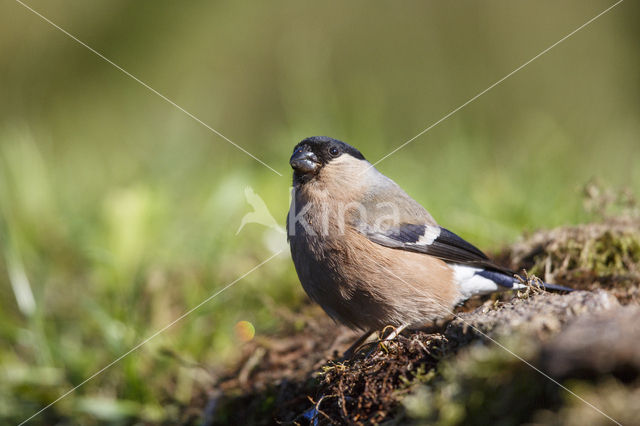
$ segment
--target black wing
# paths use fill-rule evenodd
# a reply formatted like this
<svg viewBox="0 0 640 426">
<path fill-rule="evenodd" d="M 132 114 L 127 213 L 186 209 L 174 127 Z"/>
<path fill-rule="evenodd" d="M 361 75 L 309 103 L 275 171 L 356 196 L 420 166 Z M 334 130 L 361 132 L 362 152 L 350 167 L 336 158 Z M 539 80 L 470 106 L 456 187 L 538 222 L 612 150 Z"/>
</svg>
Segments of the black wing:
<svg viewBox="0 0 640 426">
<path fill-rule="evenodd" d="M 513 272 L 494 264 L 482 251 L 447 229 L 434 225 L 401 224 L 401 225 L 382 231 L 362 231 L 371 241 L 387 247 L 422 253 L 436 257 L 448 262 L 475 266 L 512 274 Z"/>
</svg>

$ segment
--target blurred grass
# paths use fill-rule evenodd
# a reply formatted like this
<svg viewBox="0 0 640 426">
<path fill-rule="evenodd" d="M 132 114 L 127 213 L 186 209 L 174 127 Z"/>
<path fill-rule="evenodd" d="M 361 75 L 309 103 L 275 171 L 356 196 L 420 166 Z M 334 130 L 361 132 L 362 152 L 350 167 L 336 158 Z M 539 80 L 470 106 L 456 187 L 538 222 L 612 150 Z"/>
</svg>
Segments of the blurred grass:
<svg viewBox="0 0 640 426">
<path fill-rule="evenodd" d="M 324 133 L 357 146 L 374 162 L 611 4 L 605 1 L 539 2 L 374 3 L 359 1 L 329 6 L 289 1 L 279 4 L 132 2 L 119 1 L 94 3 L 32 1 L 30 5 L 287 176 L 280 178 L 14 2 L 0 5 L 0 93 L 0 290 L 0 420 L 14 422 L 24 419 L 270 255 L 274 235 L 258 225 L 249 225 L 236 236 L 241 216 L 251 210 L 244 200 L 244 188 L 251 185 L 282 223 L 286 214 L 289 182 L 287 161 L 294 144 L 304 137 Z M 438 221 L 487 250 L 515 240 L 523 231 L 589 220 L 581 205 L 581 187 L 594 176 L 613 187 L 640 192 L 640 104 L 638 4 L 626 2 L 377 166 L 431 210 Z M 269 302 L 295 308 L 304 298 L 289 260 L 284 256 L 269 263 L 35 419 L 44 424 L 71 416 L 80 423 L 176 420 L 184 406 L 238 350 L 241 343 L 232 330 L 239 320 L 251 321 L 260 335 L 279 326 Z"/>
</svg>

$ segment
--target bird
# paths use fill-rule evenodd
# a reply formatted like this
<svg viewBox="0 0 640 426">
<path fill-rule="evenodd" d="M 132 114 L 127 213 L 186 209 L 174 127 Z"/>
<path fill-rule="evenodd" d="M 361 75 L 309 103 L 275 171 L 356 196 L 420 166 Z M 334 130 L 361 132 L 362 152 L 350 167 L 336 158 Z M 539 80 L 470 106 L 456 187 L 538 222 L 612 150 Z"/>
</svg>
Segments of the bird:
<svg viewBox="0 0 640 426">
<path fill-rule="evenodd" d="M 527 287 L 514 272 L 491 261 L 482 251 L 452 232 L 438 225 L 430 213 L 392 180 L 380 172 L 354 146 L 326 136 L 315 136 L 304 139 L 295 146 L 290 161 L 293 172 L 291 203 L 287 218 L 287 237 L 295 270 L 305 291 L 332 319 L 353 329 L 366 331 L 365 336 L 389 326 L 394 327 L 393 337 L 406 328 L 417 329 L 451 315 L 453 308 L 473 296 Z M 542 288 L 567 292 L 573 289 L 543 282 Z"/>
</svg>

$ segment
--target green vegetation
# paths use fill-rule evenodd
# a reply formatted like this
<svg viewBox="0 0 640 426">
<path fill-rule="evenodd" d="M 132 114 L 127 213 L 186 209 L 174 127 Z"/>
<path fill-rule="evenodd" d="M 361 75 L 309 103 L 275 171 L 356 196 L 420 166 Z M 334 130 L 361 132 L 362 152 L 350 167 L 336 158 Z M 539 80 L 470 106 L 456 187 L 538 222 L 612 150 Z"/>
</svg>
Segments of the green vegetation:
<svg viewBox="0 0 640 426">
<path fill-rule="evenodd" d="M 558 260 L 562 258 L 564 267 L 578 273 L 589 271 L 598 276 L 605 276 L 635 272 L 640 261 L 640 234 L 637 230 L 621 234 L 611 230 L 603 230 L 600 235 L 592 236 L 585 236 L 587 229 L 583 226 L 576 234 L 583 230 L 582 238 L 577 235 L 575 239 L 568 239 L 561 242 L 557 248 L 553 251 Z M 539 262 L 533 272 L 535 273 L 544 271 L 542 262 Z"/>
<path fill-rule="evenodd" d="M 476 345 L 465 350 L 439 367 L 438 375 L 426 385 L 420 385 L 402 402 L 408 417 L 419 423 L 445 425 L 480 425 L 489 423 L 508 425 L 519 424 L 530 419 L 536 410 L 557 408 L 563 394 L 561 389 L 506 351 L 496 345 L 484 346 Z M 528 357 L 526 343 L 523 345 L 507 345 L 521 356 Z"/>
<path fill-rule="evenodd" d="M 407 424 L 452 425 L 484 425 L 488 423 L 499 425 L 510 425 L 533 421 L 540 424 L 558 425 L 569 424 L 574 425 L 589 424 L 606 425 L 611 423 L 607 418 L 591 407 L 562 389 L 499 347 L 491 345 L 470 347 L 442 365 L 438 371 L 439 375 L 425 384 L 414 384 L 411 394 L 402 400 L 403 416 Z M 637 383 L 624 383 L 612 377 L 594 382 L 574 379 L 564 383 L 570 390 L 623 424 L 637 424 L 638 412 L 636 401 L 640 390 Z M 521 343 L 508 346 L 520 355 L 527 357 L 531 350 Z"/>
<path fill-rule="evenodd" d="M 374 162 L 605 8 L 600 2 L 547 2 L 374 5 L 363 1 L 329 6 L 285 1 L 282 5 L 196 2 L 187 4 L 113 1 L 100 4 L 31 2 L 34 8 L 282 173 L 279 177 L 13 1 L 1 4 L 0 15 L 6 17 L 0 31 L 0 287 L 0 423 L 22 421 L 267 258 L 284 242 L 279 233 L 251 223 L 236 235 L 242 216 L 251 210 L 243 193 L 248 185 L 264 199 L 274 217 L 283 223 L 288 201 L 288 160 L 292 146 L 304 137 L 323 133 L 356 145 Z M 613 188 L 626 187 L 637 197 L 640 192 L 638 97 L 637 5 L 626 2 L 377 166 L 428 208 L 440 223 L 484 248 L 493 249 L 516 239 L 523 231 L 582 222 L 592 217 L 582 207 L 581 189 L 594 175 Z M 240 321 L 251 321 L 259 335 L 280 329 L 281 310 L 296 309 L 305 298 L 288 257 L 281 256 L 266 264 L 38 416 L 34 425 L 72 417 L 76 423 L 184 421 L 184 410 L 237 354 L 243 343 L 233 326 Z"/>
<path fill-rule="evenodd" d="M 520 244 L 516 250 L 520 257 L 527 257 L 521 253 L 528 251 L 533 254 L 529 259 L 532 263 L 530 272 L 542 276 L 547 272 L 551 279 L 570 280 L 588 285 L 595 281 L 603 283 L 615 281 L 618 287 L 626 281 L 630 283 L 640 278 L 640 215 L 610 218 L 603 222 L 574 226 L 539 232 L 529 242 Z"/>
</svg>

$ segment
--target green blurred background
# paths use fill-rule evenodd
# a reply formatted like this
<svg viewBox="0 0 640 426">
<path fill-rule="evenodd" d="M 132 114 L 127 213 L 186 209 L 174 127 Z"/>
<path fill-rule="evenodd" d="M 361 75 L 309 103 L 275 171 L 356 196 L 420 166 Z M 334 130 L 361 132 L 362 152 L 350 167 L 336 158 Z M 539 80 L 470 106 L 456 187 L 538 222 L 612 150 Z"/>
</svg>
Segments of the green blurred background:
<svg viewBox="0 0 640 426">
<path fill-rule="evenodd" d="M 146 1 L 29 1 L 29 5 L 282 173 L 278 176 L 12 0 L 0 4 L 0 300 L 0 422 L 20 422 L 271 255 L 285 237 L 262 226 L 250 223 L 236 235 L 242 216 L 253 209 L 245 200 L 245 187 L 252 187 L 282 224 L 287 210 L 290 176 L 288 160 L 293 144 L 310 135 L 329 135 L 355 145 L 374 162 L 612 4 L 612 1 L 364 2 L 325 4 L 293 1 L 249 3 Z M 591 220 L 582 205 L 582 188 L 593 177 L 611 187 L 640 192 L 640 50 L 639 3 L 625 2 L 377 166 L 395 180 L 446 226 L 485 249 L 494 250 L 517 239 L 524 231 Z M 80 423 L 174 420 L 240 351 L 243 335 L 233 328 L 240 321 L 252 322 L 258 336 L 282 327 L 273 307 L 296 309 L 305 299 L 288 256 L 282 254 L 33 420 L 36 424 L 71 418 Z"/>
</svg>

